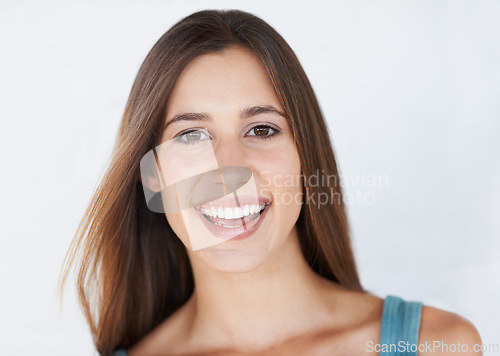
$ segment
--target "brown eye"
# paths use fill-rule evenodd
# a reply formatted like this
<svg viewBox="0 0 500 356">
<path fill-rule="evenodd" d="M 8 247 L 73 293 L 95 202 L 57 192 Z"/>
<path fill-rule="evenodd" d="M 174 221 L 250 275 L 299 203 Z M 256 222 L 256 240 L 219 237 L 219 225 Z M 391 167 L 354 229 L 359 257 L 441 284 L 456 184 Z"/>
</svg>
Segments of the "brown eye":
<svg viewBox="0 0 500 356">
<path fill-rule="evenodd" d="M 272 137 L 280 132 L 276 129 L 270 126 L 266 125 L 260 125 L 252 128 L 247 135 L 248 136 L 252 136 L 263 139 Z"/>
<path fill-rule="evenodd" d="M 256 136 L 267 136 L 269 133 L 271 128 L 262 126 L 260 127 L 256 127 L 254 128 L 254 132 Z"/>
</svg>

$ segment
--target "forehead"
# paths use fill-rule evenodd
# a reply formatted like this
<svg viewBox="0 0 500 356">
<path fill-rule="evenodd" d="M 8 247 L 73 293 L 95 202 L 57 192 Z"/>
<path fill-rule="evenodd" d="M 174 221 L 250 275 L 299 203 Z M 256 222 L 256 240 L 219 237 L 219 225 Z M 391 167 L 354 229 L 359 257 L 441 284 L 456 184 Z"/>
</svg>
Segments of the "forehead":
<svg viewBox="0 0 500 356">
<path fill-rule="evenodd" d="M 236 45 L 221 52 L 201 55 L 192 60 L 183 71 L 177 81 L 171 94 L 168 104 L 168 112 L 187 111 L 200 111 L 239 110 L 243 107 L 259 104 L 263 104 L 279 106 L 279 102 L 266 70 L 258 58 L 248 49 Z"/>
</svg>

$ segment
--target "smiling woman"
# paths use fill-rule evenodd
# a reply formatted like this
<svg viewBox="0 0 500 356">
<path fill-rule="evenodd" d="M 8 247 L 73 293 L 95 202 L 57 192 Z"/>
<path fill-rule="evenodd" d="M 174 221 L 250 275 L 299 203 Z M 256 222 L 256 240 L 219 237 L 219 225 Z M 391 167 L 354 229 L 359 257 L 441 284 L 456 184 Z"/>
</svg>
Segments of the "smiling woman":
<svg viewBox="0 0 500 356">
<path fill-rule="evenodd" d="M 390 355 L 398 343 L 415 346 L 436 340 L 471 345 L 480 341 L 473 326 L 459 316 L 395 297 L 379 298 L 364 291 L 360 285 L 351 247 L 340 185 L 310 184 L 308 177 L 319 171 L 338 182 L 338 172 L 327 129 L 312 88 L 296 56 L 279 34 L 262 20 L 248 13 L 232 10 L 197 12 L 183 19 L 162 36 L 145 59 L 135 81 L 127 104 L 109 168 L 89 206 L 67 258 L 64 276 L 75 266 L 78 270 L 79 295 L 98 350 L 102 355 L 148 355 L 268 353 L 322 355 L 336 353 L 351 355 L 378 352 Z M 334 196 L 327 204 L 312 204 L 309 196 Z M 399 350 L 407 354 L 417 354 L 413 349 Z"/>
</svg>

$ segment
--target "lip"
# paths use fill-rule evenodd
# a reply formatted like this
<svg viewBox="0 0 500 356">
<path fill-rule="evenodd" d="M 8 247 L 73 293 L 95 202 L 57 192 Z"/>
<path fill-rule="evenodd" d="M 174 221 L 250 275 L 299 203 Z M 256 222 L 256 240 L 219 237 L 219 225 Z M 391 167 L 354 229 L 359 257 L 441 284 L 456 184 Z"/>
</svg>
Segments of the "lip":
<svg viewBox="0 0 500 356">
<path fill-rule="evenodd" d="M 200 207 L 195 208 L 195 211 L 198 216 L 203 222 L 204 226 L 217 238 L 219 238 L 223 241 L 230 240 L 242 240 L 247 238 L 254 234 L 262 224 L 271 206 L 270 200 L 265 197 L 261 204 L 266 204 L 263 210 L 253 221 L 251 216 L 247 216 L 237 219 L 241 222 L 241 226 L 229 228 L 217 225 L 207 220 L 203 213 L 201 212 Z M 239 196 L 240 205 L 247 205 Z M 249 201 L 249 204 L 255 204 L 255 197 Z M 219 206 L 219 204 L 212 204 L 216 202 L 212 201 L 209 206 Z M 222 201 L 220 205 L 224 206 Z M 208 205 L 202 204 L 203 207 Z M 234 198 L 232 201 L 234 206 Z M 234 222 L 235 219 L 230 219 Z M 231 206 L 226 204 L 225 206 Z M 217 202 L 221 200 L 220 198 Z"/>
</svg>

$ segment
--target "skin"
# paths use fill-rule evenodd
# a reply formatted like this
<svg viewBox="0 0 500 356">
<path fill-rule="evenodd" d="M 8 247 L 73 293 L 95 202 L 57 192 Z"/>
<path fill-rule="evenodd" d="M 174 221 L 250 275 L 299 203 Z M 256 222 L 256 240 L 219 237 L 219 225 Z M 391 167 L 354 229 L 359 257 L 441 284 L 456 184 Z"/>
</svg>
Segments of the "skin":
<svg viewBox="0 0 500 356">
<path fill-rule="evenodd" d="M 244 119 L 238 118 L 242 109 L 254 105 L 270 105 L 283 112 L 264 67 L 249 50 L 239 47 L 232 47 L 221 53 L 202 55 L 193 60 L 183 72 L 176 85 L 169 101 L 166 122 L 176 115 L 183 112 L 208 113 L 212 121 L 183 121 L 167 126 L 161 141 L 169 140 L 187 128 L 206 128 L 213 136 L 213 147 L 219 165 L 245 165 L 252 169 L 259 193 L 272 200 L 271 207 L 261 226 L 249 239 L 224 242 L 210 248 L 194 251 L 188 250 L 196 286 L 192 297 L 177 311 L 128 351 L 128 356 L 145 355 L 188 354 L 213 355 L 268 354 L 349 355 L 366 354 L 366 341 L 379 342 L 383 300 L 368 293 L 350 291 L 314 273 L 305 260 L 301 252 L 295 225 L 301 209 L 301 203 L 286 204 L 279 199 L 283 193 L 301 194 L 300 186 L 283 187 L 280 181 L 264 190 L 264 173 L 269 177 L 300 174 L 300 161 L 286 119 L 276 114 L 263 114 Z M 434 308 L 423 306 L 419 342 L 439 340 L 450 343 L 480 343 L 479 335 L 471 323 L 457 315 Z M 280 134 L 265 140 L 246 135 L 257 124 L 269 124 L 280 128 Z M 187 231 L 179 214 L 166 214 L 167 219 L 178 236 L 189 248 Z"/>
</svg>

